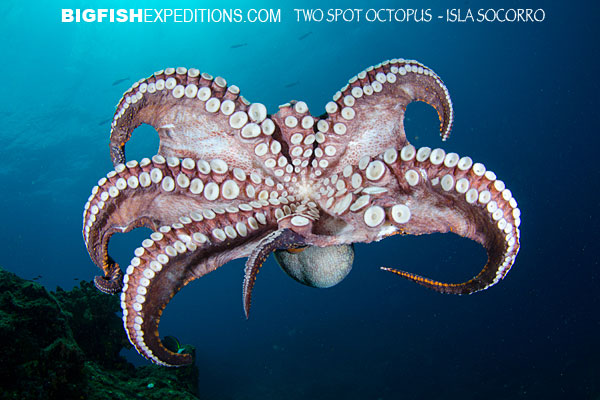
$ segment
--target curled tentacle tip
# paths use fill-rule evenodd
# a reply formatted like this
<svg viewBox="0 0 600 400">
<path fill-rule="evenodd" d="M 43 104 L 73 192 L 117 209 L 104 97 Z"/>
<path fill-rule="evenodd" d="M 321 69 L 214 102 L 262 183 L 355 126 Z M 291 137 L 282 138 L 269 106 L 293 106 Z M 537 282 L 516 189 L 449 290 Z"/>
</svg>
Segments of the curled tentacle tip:
<svg viewBox="0 0 600 400">
<path fill-rule="evenodd" d="M 123 285 L 121 280 L 117 279 L 108 279 L 102 276 L 95 276 L 94 280 L 94 284 L 97 289 L 104 293 L 112 295 L 118 293 L 122 290 Z"/>
</svg>

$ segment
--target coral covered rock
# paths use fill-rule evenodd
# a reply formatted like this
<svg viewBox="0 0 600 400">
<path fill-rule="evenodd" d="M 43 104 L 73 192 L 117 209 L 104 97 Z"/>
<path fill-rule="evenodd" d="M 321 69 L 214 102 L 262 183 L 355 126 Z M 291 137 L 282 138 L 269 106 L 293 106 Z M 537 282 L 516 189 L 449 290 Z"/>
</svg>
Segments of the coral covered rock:
<svg viewBox="0 0 600 400">
<path fill-rule="evenodd" d="M 118 296 L 107 296 L 97 291 L 91 283 L 85 281 L 70 291 L 59 289 L 51 294 L 41 285 L 20 278 L 16 275 L 0 268 L 0 339 L 2 346 L 0 353 L 0 399 L 196 399 L 197 389 L 197 369 L 194 365 L 173 370 L 154 366 L 136 368 L 119 355 L 121 349 L 130 347 L 118 315 L 120 309 Z"/>
</svg>

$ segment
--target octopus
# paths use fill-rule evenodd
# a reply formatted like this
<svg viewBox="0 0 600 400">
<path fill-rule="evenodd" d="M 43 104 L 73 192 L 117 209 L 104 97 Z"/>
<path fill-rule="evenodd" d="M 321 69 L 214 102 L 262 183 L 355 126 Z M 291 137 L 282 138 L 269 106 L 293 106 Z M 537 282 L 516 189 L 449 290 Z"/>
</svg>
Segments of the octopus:
<svg viewBox="0 0 600 400">
<path fill-rule="evenodd" d="M 85 206 L 83 214 L 83 238 L 91 259 L 104 273 L 94 279 L 96 287 L 107 294 L 120 294 L 125 332 L 139 353 L 158 365 L 181 366 L 193 362 L 190 354 L 172 352 L 164 346 L 157 332 L 161 315 L 171 298 L 185 285 L 234 259 L 246 258 L 243 285 L 243 307 L 247 318 L 258 272 L 271 252 L 288 275 L 302 284 L 314 287 L 330 287 L 342 281 L 351 270 L 354 257 L 353 244 L 379 241 L 393 235 L 415 235 L 450 232 L 474 240 L 485 248 L 489 259 L 478 274 L 465 282 L 447 283 L 389 267 L 381 268 L 437 292 L 464 295 L 484 290 L 502 280 L 511 269 L 520 246 L 520 212 L 515 199 L 503 181 L 481 163 L 441 148 L 415 147 L 408 142 L 404 128 L 404 116 L 408 104 L 416 100 L 429 104 L 439 113 L 441 140 L 448 139 L 455 115 L 446 85 L 431 69 L 414 60 L 392 59 L 365 69 L 349 80 L 326 105 L 324 114 L 312 116 L 305 101 L 289 101 L 271 115 L 264 104 L 246 101 L 237 86 L 194 68 L 167 68 L 133 84 L 120 100 L 111 123 L 110 154 L 115 169 L 99 180 Z M 151 228 L 152 233 L 142 242 L 124 272 L 108 253 L 108 243 L 114 232 L 127 232 L 139 227 Z M 125 145 L 135 129 L 143 123 L 154 127 L 160 139 L 157 155 L 137 161 L 125 159 Z"/>
</svg>

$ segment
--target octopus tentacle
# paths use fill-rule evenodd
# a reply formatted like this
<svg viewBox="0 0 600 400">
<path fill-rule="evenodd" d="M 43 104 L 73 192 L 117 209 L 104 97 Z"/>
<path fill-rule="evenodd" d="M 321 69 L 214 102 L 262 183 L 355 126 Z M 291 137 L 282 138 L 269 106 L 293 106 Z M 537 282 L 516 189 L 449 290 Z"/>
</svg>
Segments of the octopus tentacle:
<svg viewBox="0 0 600 400">
<path fill-rule="evenodd" d="M 136 82 L 125 94 L 117 106 L 111 129 L 110 147 L 112 161 L 116 165 L 125 161 L 124 147 L 136 127 L 143 123 L 151 125 L 158 131 L 160 142 L 158 153 L 163 156 L 198 159 L 220 159 L 232 166 L 248 171 L 256 170 L 257 165 L 270 172 L 262 174 L 282 177 L 283 173 L 276 171 L 275 166 L 285 167 L 287 159 L 280 154 L 284 145 L 274 137 L 280 131 L 276 123 L 268 116 L 266 107 L 259 103 L 250 103 L 241 95 L 238 87 L 234 85 L 228 86 L 226 80 L 220 77 L 214 78 L 206 73 L 200 74 L 199 70 L 179 67 L 158 71 L 148 78 Z"/>
<path fill-rule="evenodd" d="M 473 162 L 470 157 L 460 157 L 455 153 L 446 154 L 444 150 L 425 147 L 418 150 L 411 145 L 407 145 L 400 150 L 389 149 L 373 159 L 366 157 L 361 159 L 358 166 L 348 166 L 340 177 L 335 175 L 325 181 L 319 191 L 323 194 L 321 205 L 325 211 L 346 221 L 348 226 L 361 227 L 345 240 L 370 242 L 398 233 L 417 235 L 436 232 L 452 232 L 476 241 L 486 248 L 489 259 L 482 271 L 473 279 L 461 284 L 444 284 L 401 271 L 394 271 L 398 274 L 437 291 L 460 294 L 469 293 L 484 289 L 496 283 L 505 276 L 512 265 L 519 248 L 520 211 L 512 193 L 492 171 L 487 171 L 483 164 Z"/>
<path fill-rule="evenodd" d="M 159 339 L 158 326 L 162 312 L 170 300 L 181 288 L 194 279 L 201 277 L 233 259 L 247 256 L 259 240 L 274 229 L 271 223 L 242 230 L 235 228 L 239 218 L 238 213 L 227 213 L 219 216 L 218 224 L 213 227 L 204 221 L 193 221 L 187 224 L 177 224 L 162 227 L 143 242 L 143 246 L 136 249 L 135 255 L 126 271 L 123 290 L 121 295 L 124 325 L 130 339 L 140 353 L 157 364 L 175 366 L 189 364 L 191 360 L 190 355 L 174 353 L 164 347 Z"/>
<path fill-rule="evenodd" d="M 96 288 L 104 293 L 109 294 L 115 294 L 121 291 L 123 286 L 122 279 L 123 279 L 123 275 L 118 264 L 110 257 L 108 257 L 107 268 L 105 272 L 105 276 L 95 276 L 94 280 L 94 284 Z"/>
<path fill-rule="evenodd" d="M 256 174 L 247 174 L 239 168 L 231 168 L 221 160 L 202 161 L 195 162 L 190 159 L 165 158 L 159 155 L 149 159 L 144 159 L 138 163 L 134 161 L 119 165 L 98 182 L 85 206 L 83 218 L 83 237 L 92 260 L 105 271 L 105 281 L 112 281 L 118 268 L 108 254 L 108 242 L 114 232 L 127 232 L 137 227 L 143 226 L 156 230 L 159 226 L 184 221 L 209 221 L 227 210 L 244 213 L 255 210 L 260 211 L 275 205 L 286 205 L 295 199 L 285 191 L 278 191 L 269 180 L 263 180 Z M 283 216 L 292 212 L 288 205 L 274 211 Z M 259 220 L 265 222 L 265 216 L 260 213 Z"/>
<path fill-rule="evenodd" d="M 200 118 L 205 122 L 210 122 L 207 127 L 202 128 L 198 135 L 206 134 L 215 128 L 225 128 L 220 118 L 210 118 L 221 108 L 221 101 L 229 100 L 229 108 L 244 107 L 247 102 L 239 96 L 239 88 L 232 86 L 228 88 L 225 80 L 220 77 L 215 78 L 194 68 L 188 69 L 180 67 L 176 68 L 169 68 L 155 72 L 154 74 L 133 84 L 124 94 L 118 103 L 111 127 L 110 146 L 114 165 L 125 162 L 124 148 L 134 129 L 144 123 L 151 125 L 161 133 L 161 147 L 172 147 L 167 143 L 162 142 L 168 140 L 172 133 L 180 133 L 187 128 L 198 128 L 202 125 L 194 123 L 194 119 Z"/>
<path fill-rule="evenodd" d="M 318 144 L 323 140 L 322 135 L 315 134 L 315 119 L 310 114 L 307 104 L 302 101 L 293 101 L 279 106 L 279 110 L 277 114 L 271 117 L 277 126 L 282 128 L 280 133 L 276 135 L 280 136 L 285 148 L 282 153 L 288 160 L 279 159 L 277 165 L 286 168 L 281 171 L 275 168 L 274 173 L 277 176 L 284 176 L 284 182 L 295 182 L 303 179 L 303 176 L 309 175 L 309 168 L 317 165 L 317 160 L 314 158 L 319 156 Z"/>
<path fill-rule="evenodd" d="M 98 181 L 98 185 L 94 187 L 84 209 L 83 218 L 83 237 L 89 254 L 93 262 L 104 271 L 104 277 L 95 278 L 96 286 L 106 293 L 114 293 L 119 284 L 117 280 L 121 277 L 120 268 L 108 254 L 108 244 L 112 235 L 116 232 L 127 232 L 135 228 L 143 226 L 153 228 L 158 217 L 151 214 L 152 209 L 149 205 L 151 196 L 149 192 L 144 193 L 140 190 L 141 197 L 133 198 L 128 195 L 140 186 L 138 177 L 132 178 L 139 168 L 137 164 L 130 169 L 122 165 L 116 171 L 112 171 Z M 142 204 L 146 204 L 149 212 L 139 212 Z"/>
<path fill-rule="evenodd" d="M 437 224 L 425 217 L 420 225 L 413 222 L 407 232 L 423 233 L 451 231 L 476 241 L 485 246 L 488 256 L 488 262 L 476 276 L 466 282 L 458 283 L 444 283 L 407 272 L 388 268 L 382 268 L 426 287 L 442 293 L 461 294 L 470 294 L 487 288 L 497 283 L 506 276 L 513 264 L 520 246 L 520 212 L 510 190 L 506 188 L 504 182 L 498 179 L 492 171 L 487 171 L 481 163 L 473 164 L 470 158 L 461 158 L 462 165 L 449 169 L 445 164 L 441 167 L 434 164 L 436 159 L 442 158 L 441 149 L 435 149 L 427 160 L 420 162 L 419 170 L 428 181 L 423 183 L 443 199 L 428 210 L 437 212 L 428 218 L 437 218 Z M 424 205 L 416 205 L 410 210 L 419 213 L 426 213 Z M 451 163 L 459 159 L 453 152 L 443 158 Z M 414 184 L 413 178 L 407 170 L 405 177 L 407 183 Z"/>
<path fill-rule="evenodd" d="M 439 77 L 429 68 L 414 60 L 394 59 L 368 68 L 349 80 L 348 84 L 335 94 L 332 100 L 326 106 L 327 117 L 317 122 L 317 127 L 325 139 L 320 146 L 324 153 L 315 172 L 339 173 L 344 165 L 356 164 L 361 157 L 377 155 L 383 148 L 400 148 L 406 144 L 406 138 L 404 130 L 404 115 L 407 105 L 413 101 L 423 101 L 434 107 L 439 114 L 441 138 L 446 141 L 450 133 L 453 121 L 452 103 L 447 88 Z"/>
<path fill-rule="evenodd" d="M 452 232 L 476 241 L 486 248 L 488 255 L 488 261 L 480 273 L 468 281 L 457 284 L 441 283 L 401 271 L 389 270 L 427 287 L 443 293 L 468 294 L 485 289 L 499 282 L 508 272 L 512 266 L 519 249 L 521 213 L 511 192 L 502 180 L 497 179 L 496 174 L 488 170 L 480 163 L 473 163 L 470 157 L 460 157 L 455 153 L 446 153 L 441 149 L 430 150 L 426 147 L 417 150 L 412 158 L 413 147 L 406 146 L 404 157 L 400 155 L 400 162 L 392 165 L 393 172 L 399 179 L 400 186 L 410 193 L 409 185 L 413 188 L 412 198 L 407 198 L 405 203 L 416 218 L 406 230 L 407 233 Z M 414 181 L 416 174 L 408 171 L 419 172 L 421 183 Z M 424 196 L 428 196 L 428 201 L 423 201 Z"/>
<path fill-rule="evenodd" d="M 266 236 L 259 242 L 250 255 L 247 260 L 244 272 L 245 274 L 243 285 L 243 302 L 245 315 L 248 319 L 251 303 L 252 292 L 256 279 L 258 273 L 262 265 L 272 251 L 293 248 L 304 246 L 305 242 L 302 236 L 290 229 L 284 229 L 280 229 Z"/>
</svg>

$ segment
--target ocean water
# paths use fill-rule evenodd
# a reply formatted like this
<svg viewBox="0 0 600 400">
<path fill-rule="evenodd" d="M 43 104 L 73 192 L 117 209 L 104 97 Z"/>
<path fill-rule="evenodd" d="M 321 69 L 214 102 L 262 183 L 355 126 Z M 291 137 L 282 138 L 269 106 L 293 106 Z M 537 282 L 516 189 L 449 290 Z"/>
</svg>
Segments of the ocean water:
<svg viewBox="0 0 600 400">
<path fill-rule="evenodd" d="M 370 2 L 350 1 L 330 6 L 317 1 L 286 5 L 276 2 L 229 3 L 201 2 L 203 8 L 281 8 L 281 23 L 126 24 L 60 22 L 61 8 L 122 8 L 200 7 L 199 2 L 121 1 L 22 2 L 6 0 L 0 5 L 0 70 L 3 81 L 0 115 L 0 198 L 2 266 L 26 278 L 36 278 L 47 287 L 71 288 L 80 279 L 90 280 L 99 272 L 88 257 L 81 235 L 81 212 L 94 184 L 112 168 L 107 148 L 114 106 L 131 83 L 169 65 L 195 67 L 238 85 L 247 99 L 265 104 L 271 114 L 290 99 L 305 100 L 315 116 L 321 114 L 330 98 L 351 77 L 368 66 L 394 57 L 415 58 L 436 71 L 447 85 L 454 103 L 455 125 L 449 141 L 440 143 L 436 111 L 421 102 L 408 106 L 406 128 L 408 139 L 417 146 L 442 147 L 482 162 L 508 184 L 522 211 L 521 249 L 511 273 L 498 285 L 470 296 L 441 295 L 379 270 L 380 266 L 392 266 L 442 280 L 457 282 L 474 276 L 486 261 L 485 251 L 475 243 L 450 234 L 421 237 L 393 237 L 371 245 L 357 244 L 353 271 L 341 284 L 329 289 L 313 289 L 298 284 L 283 273 L 272 258 L 265 263 L 256 284 L 250 320 L 244 318 L 241 301 L 244 260 L 233 261 L 183 289 L 166 308 L 159 331 L 196 346 L 202 399 L 600 399 L 600 385 L 598 221 L 600 169 L 598 163 L 598 6 L 589 2 L 473 2 L 379 2 L 377 8 L 431 8 L 434 15 L 445 15 L 445 8 L 544 8 L 545 20 L 539 23 L 296 22 L 294 8 L 371 8 Z M 140 127 L 128 147 L 129 160 L 154 155 L 158 141 L 151 127 Z M 110 252 L 122 266 L 149 231 L 138 231 L 112 239 Z M 126 356 L 138 365 L 146 362 L 134 353 Z"/>
</svg>

